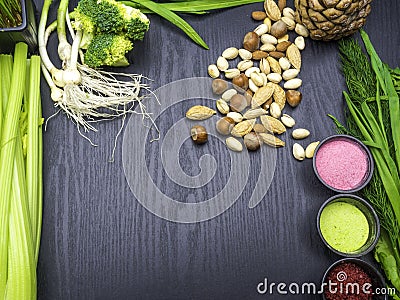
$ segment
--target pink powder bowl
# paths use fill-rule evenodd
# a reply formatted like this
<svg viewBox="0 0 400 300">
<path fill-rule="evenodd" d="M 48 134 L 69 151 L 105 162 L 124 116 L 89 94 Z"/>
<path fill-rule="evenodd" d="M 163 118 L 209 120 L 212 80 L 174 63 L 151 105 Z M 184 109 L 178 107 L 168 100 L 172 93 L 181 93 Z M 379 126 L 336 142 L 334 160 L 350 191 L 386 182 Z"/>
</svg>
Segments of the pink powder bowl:
<svg viewBox="0 0 400 300">
<path fill-rule="evenodd" d="M 314 171 L 321 182 L 331 189 L 338 192 L 354 192 L 360 190 L 368 183 L 372 176 L 373 170 L 373 159 L 367 147 L 360 141 L 348 135 L 334 135 L 321 142 L 317 148 L 313 159 Z"/>
</svg>

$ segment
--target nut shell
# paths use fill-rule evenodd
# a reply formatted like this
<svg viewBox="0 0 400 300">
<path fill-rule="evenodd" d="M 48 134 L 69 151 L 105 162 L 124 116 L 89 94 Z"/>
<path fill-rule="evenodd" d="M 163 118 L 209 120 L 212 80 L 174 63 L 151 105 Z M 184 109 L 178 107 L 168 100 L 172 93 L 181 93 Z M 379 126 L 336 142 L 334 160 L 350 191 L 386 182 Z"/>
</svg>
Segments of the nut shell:
<svg viewBox="0 0 400 300">
<path fill-rule="evenodd" d="M 287 24 L 280 20 L 276 22 L 271 26 L 270 34 L 277 38 L 281 38 L 283 36 L 287 33 Z"/>
<path fill-rule="evenodd" d="M 212 83 L 212 89 L 214 94 L 220 95 L 224 93 L 228 88 L 228 84 L 225 80 L 221 79 L 214 79 Z"/>
<path fill-rule="evenodd" d="M 286 93 L 286 98 L 287 102 L 291 107 L 295 107 L 299 105 L 302 99 L 302 93 L 298 91 L 294 90 L 287 90 Z"/>
<path fill-rule="evenodd" d="M 248 32 L 245 36 L 243 42 L 243 48 L 251 52 L 252 52 L 258 49 L 259 48 L 260 38 L 255 32 Z"/>
<path fill-rule="evenodd" d="M 224 117 L 220 119 L 219 119 L 216 124 L 216 128 L 217 132 L 223 135 L 229 135 L 235 125 L 235 121 L 232 118 L 228 117 Z"/>
<path fill-rule="evenodd" d="M 233 78 L 232 83 L 235 86 L 244 90 L 247 90 L 249 86 L 249 80 L 245 74 L 241 73 L 241 74 Z"/>
<path fill-rule="evenodd" d="M 230 100 L 230 107 L 232 111 L 236 112 L 240 112 L 244 110 L 247 106 L 247 100 L 244 96 L 240 94 L 235 94 Z"/>
<path fill-rule="evenodd" d="M 252 14 L 252 18 L 257 21 L 261 21 L 265 19 L 267 16 L 265 12 L 261 11 L 253 11 Z"/>
<path fill-rule="evenodd" d="M 244 143 L 246 147 L 249 151 L 255 151 L 259 149 L 261 144 L 260 140 L 258 136 L 255 132 L 250 132 L 244 136 Z"/>
<path fill-rule="evenodd" d="M 193 142 L 197 144 L 202 144 L 206 143 L 208 139 L 208 135 L 205 127 L 200 125 L 196 125 L 192 127 L 190 132 Z"/>
</svg>

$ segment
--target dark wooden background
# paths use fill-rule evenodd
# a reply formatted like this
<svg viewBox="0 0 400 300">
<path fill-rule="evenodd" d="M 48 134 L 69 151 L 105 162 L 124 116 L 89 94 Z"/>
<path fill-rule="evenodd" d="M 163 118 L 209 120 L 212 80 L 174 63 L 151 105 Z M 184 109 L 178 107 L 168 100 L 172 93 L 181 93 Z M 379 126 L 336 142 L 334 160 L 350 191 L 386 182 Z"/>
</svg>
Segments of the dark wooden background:
<svg viewBox="0 0 400 300">
<path fill-rule="evenodd" d="M 291 156 L 290 146 L 278 151 L 278 163 L 273 182 L 264 200 L 254 209 L 248 209 L 248 200 L 251 191 L 247 189 L 233 206 L 219 217 L 199 224 L 177 224 L 160 219 L 142 207 L 134 198 L 124 176 L 121 158 L 122 140 L 118 143 L 114 164 L 108 162 L 113 146 L 113 140 L 121 121 L 106 122 L 98 126 L 99 133 L 91 136 L 100 146 L 93 147 L 79 135 L 75 127 L 65 115 L 59 114 L 49 122 L 44 137 L 44 206 L 42 238 L 38 271 L 38 299 L 263 299 L 285 299 L 289 296 L 259 296 L 255 286 L 266 277 L 271 282 L 320 282 L 326 268 L 338 258 L 323 246 L 316 229 L 316 214 L 321 203 L 333 194 L 317 181 L 312 170 L 312 161 L 297 162 Z M 127 70 L 144 74 L 153 80 L 152 89 L 179 79 L 207 75 L 207 68 L 227 46 L 240 46 L 243 35 L 258 25 L 250 17 L 251 11 L 262 9 L 262 3 L 214 12 L 202 17 L 184 16 L 208 43 L 211 50 L 206 51 L 191 42 L 183 33 L 157 16 L 150 16 L 151 28 L 143 42 L 137 44 L 131 56 L 134 64 Z M 334 127 L 325 114 L 331 113 L 343 120 L 343 101 L 341 93 L 344 88 L 344 81 L 339 69 L 337 44 L 307 41 L 303 56 L 303 66 L 300 76 L 303 80 L 303 102 L 296 110 L 288 110 L 300 124 L 312 131 L 314 141 L 335 133 Z M 400 27 L 400 2 L 395 0 L 375 1 L 365 28 L 382 59 L 393 67 L 399 65 Z M 55 113 L 47 85 L 42 83 L 42 97 L 45 118 Z M 181 155 L 183 160 L 198 160 L 197 152 L 188 147 Z M 51 7 L 50 20 L 55 20 L 57 0 Z M 55 37 L 50 40 L 50 54 L 55 57 Z M 290 296 L 298 299 L 318 299 L 317 296 Z M 176 106 L 174 113 L 184 115 L 184 110 Z M 44 1 L 36 0 L 39 9 Z M 163 181 L 164 188 L 168 193 L 168 184 Z M 74 7 L 77 1 L 71 1 L 70 8 Z"/>
</svg>

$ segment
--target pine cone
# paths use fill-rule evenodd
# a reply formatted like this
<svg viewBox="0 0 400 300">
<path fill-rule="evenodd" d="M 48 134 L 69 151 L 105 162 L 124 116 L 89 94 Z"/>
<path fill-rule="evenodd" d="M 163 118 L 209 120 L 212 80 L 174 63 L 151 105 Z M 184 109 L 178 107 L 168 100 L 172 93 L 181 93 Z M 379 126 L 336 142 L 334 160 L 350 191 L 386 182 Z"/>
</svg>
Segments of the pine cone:
<svg viewBox="0 0 400 300">
<path fill-rule="evenodd" d="M 309 29 L 311 38 L 318 40 L 322 40 L 326 41 L 339 39 L 352 34 L 365 24 L 367 15 L 370 13 L 371 9 L 370 2 L 373 0 L 295 0 L 296 14 L 297 22 L 304 25 Z"/>
</svg>

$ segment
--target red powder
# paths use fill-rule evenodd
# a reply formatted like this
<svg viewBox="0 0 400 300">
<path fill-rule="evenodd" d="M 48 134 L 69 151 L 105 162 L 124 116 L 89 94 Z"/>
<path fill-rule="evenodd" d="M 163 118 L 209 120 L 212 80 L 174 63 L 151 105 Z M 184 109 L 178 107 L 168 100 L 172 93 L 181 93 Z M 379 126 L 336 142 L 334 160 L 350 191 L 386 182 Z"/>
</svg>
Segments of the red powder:
<svg viewBox="0 0 400 300">
<path fill-rule="evenodd" d="M 373 299 L 372 293 L 373 291 L 373 285 L 370 276 L 359 266 L 353 263 L 342 263 L 329 272 L 326 282 L 325 293 L 324 293 L 327 300 L 369 300 Z"/>
<path fill-rule="evenodd" d="M 364 149 L 353 141 L 341 138 L 343 139 L 335 139 L 327 142 L 320 147 L 316 156 L 316 169 L 322 180 L 328 185 L 339 190 L 351 190 L 361 186 L 366 178 L 368 170 L 368 156 Z"/>
</svg>

